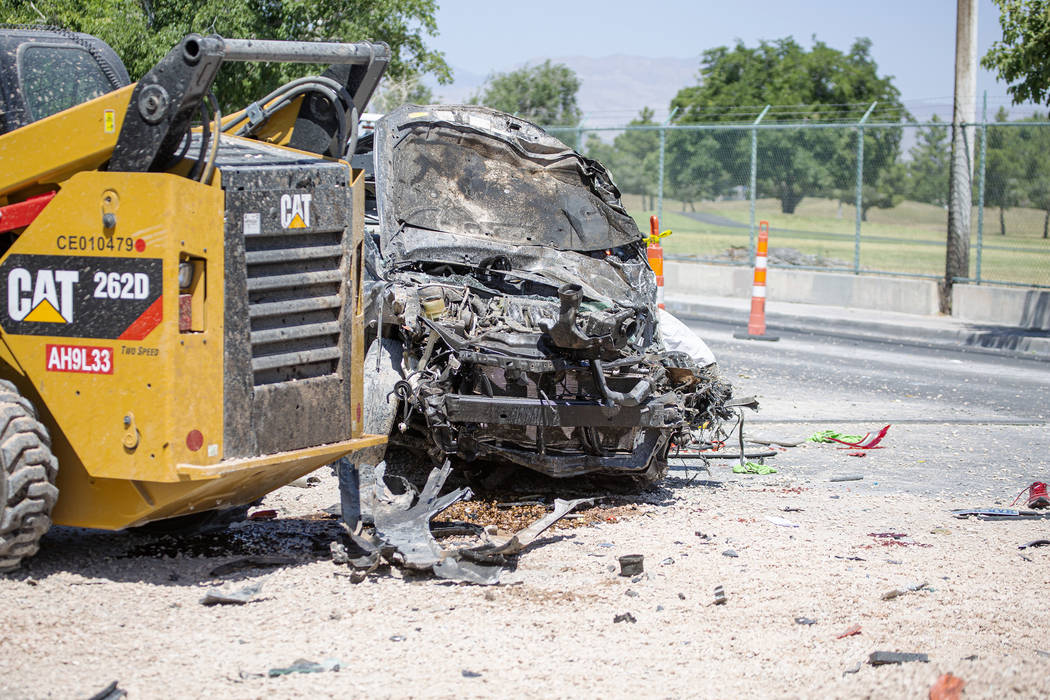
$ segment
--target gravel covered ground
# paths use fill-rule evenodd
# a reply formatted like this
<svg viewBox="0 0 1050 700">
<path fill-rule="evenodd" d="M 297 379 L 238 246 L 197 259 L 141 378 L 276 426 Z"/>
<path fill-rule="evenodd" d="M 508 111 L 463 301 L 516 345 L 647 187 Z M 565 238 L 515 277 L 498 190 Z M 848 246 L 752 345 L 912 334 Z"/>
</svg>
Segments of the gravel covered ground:
<svg viewBox="0 0 1050 700">
<path fill-rule="evenodd" d="M 1050 520 L 995 522 L 955 519 L 950 508 L 995 504 L 985 494 L 915 495 L 866 481 L 830 483 L 829 474 L 856 471 L 861 461 L 826 445 L 808 444 L 773 459 L 780 472 L 766 476 L 739 476 L 717 461 L 708 475 L 679 465 L 657 489 L 615 497 L 547 532 L 493 588 L 403 577 L 397 570 L 384 569 L 358 585 L 328 557 L 328 542 L 339 536 L 338 522 L 323 511 L 337 500 L 336 481 L 325 468 L 309 488 L 284 487 L 260 507 L 277 509 L 277 520 L 241 522 L 231 530 L 194 536 L 115 534 L 56 528 L 24 571 L 0 579 L 0 697 L 88 698 L 114 681 L 132 697 L 261 697 L 686 696 L 924 697 L 940 674 L 950 672 L 966 681 L 965 697 L 1050 697 L 1050 547 L 1019 550 L 1018 545 L 1050 535 Z M 205 607 L 198 601 L 214 586 L 236 589 L 261 583 L 259 594 L 246 605 Z M 215 576 L 215 567 L 251 555 L 283 555 L 294 563 Z M 268 671 L 300 660 L 340 662 L 338 671 L 268 677 Z M 930 662 L 875 667 L 864 663 L 874 651 L 922 652 Z M 644 554 L 645 574 L 635 579 L 618 576 L 617 556 Z M 888 462 L 908 442 L 908 431 L 890 432 L 886 449 L 870 457 Z M 502 510 L 479 504 L 456 514 L 499 520 Z M 1021 485 L 1003 483 L 996 499 L 1006 506 Z M 884 593 L 924 582 L 928 586 L 884 601 Z M 828 426 L 794 426 L 788 438 Z M 714 605 L 716 585 L 725 590 L 725 605 Z M 839 638 L 854 625 L 860 633 Z"/>
</svg>

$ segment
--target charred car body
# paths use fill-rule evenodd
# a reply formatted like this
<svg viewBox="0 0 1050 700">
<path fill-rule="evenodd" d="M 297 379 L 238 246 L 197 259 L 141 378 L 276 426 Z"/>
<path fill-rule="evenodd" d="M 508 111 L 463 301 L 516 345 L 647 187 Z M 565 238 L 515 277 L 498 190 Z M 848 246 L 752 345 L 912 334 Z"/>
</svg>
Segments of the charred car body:
<svg viewBox="0 0 1050 700">
<path fill-rule="evenodd" d="M 621 203 L 619 193 L 606 170 L 528 122 L 480 106 L 406 106 L 377 121 L 369 166 L 374 167 L 375 210 L 366 237 L 372 341 L 366 361 L 367 424 L 370 430 L 391 430 L 391 441 L 423 449 L 438 463 L 447 456 L 462 463 L 514 463 L 558 478 L 590 473 L 630 474 L 650 482 L 664 475 L 670 445 L 686 443 L 692 430 L 719 425 L 728 415 L 729 387 L 719 377 L 712 359 L 669 350 L 661 334 L 654 276 L 646 260 L 645 240 Z"/>
</svg>

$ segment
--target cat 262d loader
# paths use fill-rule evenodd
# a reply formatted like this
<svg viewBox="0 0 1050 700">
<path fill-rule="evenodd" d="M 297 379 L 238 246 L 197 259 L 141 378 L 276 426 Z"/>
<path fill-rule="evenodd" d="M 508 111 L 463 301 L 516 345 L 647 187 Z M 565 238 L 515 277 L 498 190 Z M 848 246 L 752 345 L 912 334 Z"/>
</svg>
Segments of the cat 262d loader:
<svg viewBox="0 0 1050 700">
<path fill-rule="evenodd" d="M 245 504 L 323 465 L 386 439 L 362 432 L 362 177 L 343 159 L 356 143 L 356 124 L 391 55 L 385 44 L 255 41 L 188 35 L 134 85 L 114 52 L 97 38 L 60 30 L 0 28 L 0 567 L 10 571 L 34 553 L 51 522 L 110 530 Z M 269 61 L 331 64 L 323 75 L 295 80 L 239 112 L 223 117 L 210 88 L 221 64 L 231 61 Z"/>
</svg>

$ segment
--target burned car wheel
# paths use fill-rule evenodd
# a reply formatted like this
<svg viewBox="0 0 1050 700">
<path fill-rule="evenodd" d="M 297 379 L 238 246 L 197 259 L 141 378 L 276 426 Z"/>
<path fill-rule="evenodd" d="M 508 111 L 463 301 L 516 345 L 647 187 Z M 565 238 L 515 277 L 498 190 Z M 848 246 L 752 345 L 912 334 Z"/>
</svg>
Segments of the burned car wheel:
<svg viewBox="0 0 1050 700">
<path fill-rule="evenodd" d="M 619 193 L 606 170 L 525 121 L 482 107 L 404 106 L 376 122 L 373 159 L 374 209 L 368 244 L 372 315 L 377 334 L 400 345 L 402 377 L 394 387 L 401 406 L 391 439 L 424 451 L 437 463 L 448 457 L 483 464 L 516 464 L 557 478 L 591 474 L 620 474 L 651 483 L 666 474 L 668 451 L 673 443 L 683 444 L 701 427 L 713 429 L 730 415 L 725 405 L 731 394 L 701 340 L 670 344 L 661 329 L 654 275 L 647 262 L 644 238 L 620 202 Z"/>
</svg>

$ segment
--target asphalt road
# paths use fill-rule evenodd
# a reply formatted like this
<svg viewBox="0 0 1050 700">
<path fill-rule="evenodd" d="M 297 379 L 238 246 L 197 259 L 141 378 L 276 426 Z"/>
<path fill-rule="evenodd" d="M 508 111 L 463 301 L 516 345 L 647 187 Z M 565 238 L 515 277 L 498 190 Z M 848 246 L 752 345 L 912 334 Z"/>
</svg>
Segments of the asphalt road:
<svg viewBox="0 0 1050 700">
<path fill-rule="evenodd" d="M 1050 448 L 1047 424 L 1050 413 L 1050 368 L 1046 363 L 977 353 L 836 338 L 803 333 L 780 332 L 777 343 L 733 339 L 740 327 L 684 319 L 710 346 L 738 395 L 757 395 L 761 411 L 747 416 L 745 435 L 797 441 L 824 429 L 861 435 L 891 424 L 884 449 L 868 451 L 865 457 L 853 457 L 834 446 L 810 443 L 786 451 L 768 462 L 782 470 L 840 490 L 844 484 L 828 482 L 831 476 L 851 474 L 864 475 L 863 481 L 845 483 L 859 489 L 897 489 L 919 494 L 973 495 L 975 505 L 1007 505 L 1028 482 L 1050 479 L 1046 456 Z"/>
</svg>

